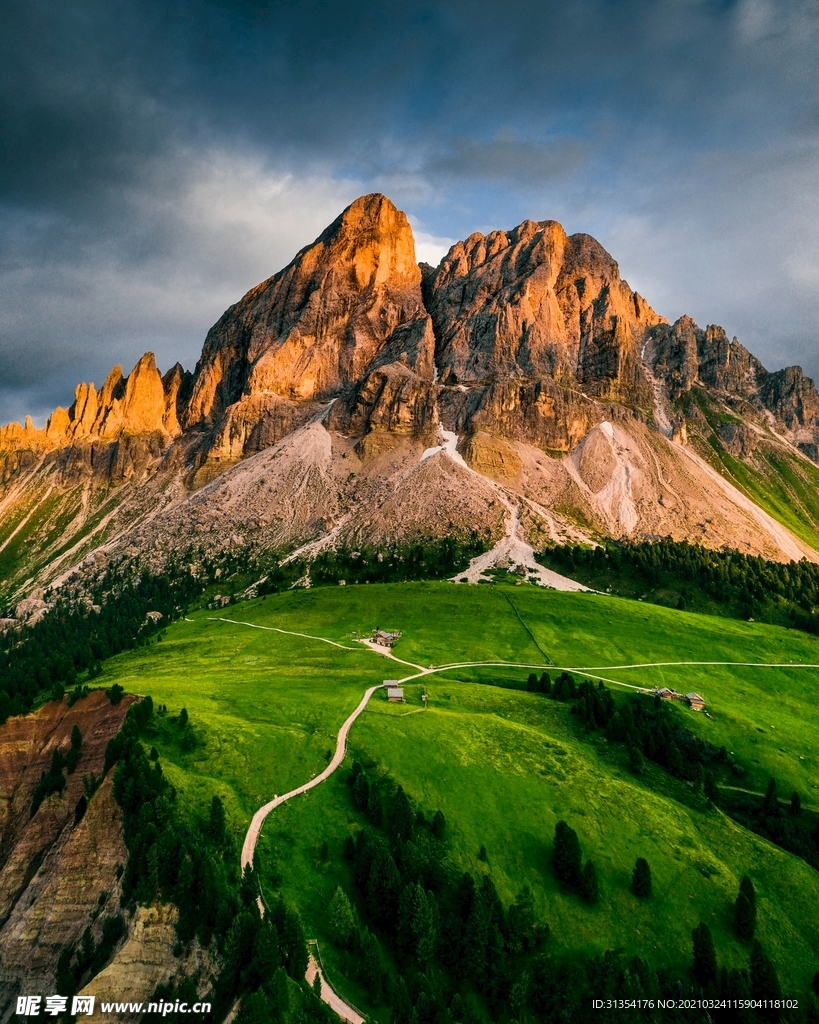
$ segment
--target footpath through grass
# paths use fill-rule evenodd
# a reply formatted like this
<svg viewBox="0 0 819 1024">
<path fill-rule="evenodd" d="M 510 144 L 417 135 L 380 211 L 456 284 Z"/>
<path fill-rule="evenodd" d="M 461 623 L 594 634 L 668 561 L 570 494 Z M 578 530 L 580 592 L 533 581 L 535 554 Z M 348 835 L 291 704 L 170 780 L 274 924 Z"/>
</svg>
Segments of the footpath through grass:
<svg viewBox="0 0 819 1024">
<path fill-rule="evenodd" d="M 379 693 L 353 728 L 350 741 L 354 754 L 390 773 L 427 812 L 442 809 L 449 823 L 452 864 L 477 874 L 489 870 L 505 902 L 528 882 L 541 915 L 552 927 L 551 952 L 625 947 L 657 966 L 688 964 L 692 928 L 702 919 L 712 927 L 721 959 L 730 965 L 747 966 L 747 951 L 733 935 L 731 916 L 740 876 L 749 873 L 760 897 L 759 934 L 788 992 L 803 993 L 819 963 L 819 875 L 801 861 L 742 829 L 719 812 L 694 809 L 688 787 L 650 765 L 644 777 L 630 775 L 624 748 L 598 734 L 584 738 L 568 705 L 521 691 L 474 685 L 478 681 L 525 679 L 528 670 L 475 668 L 428 676 L 407 688 L 410 706 L 390 706 Z M 396 655 L 425 666 L 464 661 L 543 662 L 529 629 L 556 665 L 581 667 L 669 661 L 819 662 L 818 639 L 770 626 L 701 616 L 599 595 L 561 594 L 528 586 L 507 588 L 418 583 L 291 592 L 193 616 L 170 627 L 163 641 L 108 662 L 103 679 L 167 704 L 172 713 L 186 706 L 198 735 L 198 745 L 188 753 L 169 742 L 159 751 L 169 776 L 194 812 L 204 814 L 214 792 L 223 796 L 238 843 L 258 805 L 321 772 L 340 726 L 368 686 L 414 671 L 365 649 L 343 650 L 317 641 L 216 621 L 218 615 L 324 637 L 355 648 L 349 634 L 378 627 L 403 630 Z M 670 685 L 704 694 L 713 720 L 679 708 L 684 724 L 746 760 L 750 775 L 736 784 L 759 791 L 774 773 L 784 794 L 798 788 L 806 805 L 819 804 L 814 788 L 819 757 L 819 736 L 811 725 L 819 692 L 819 670 L 718 667 L 670 667 L 600 671 L 602 676 L 640 685 Z M 352 892 L 340 844 L 359 825 L 344 780 L 345 766 L 324 785 L 276 810 L 264 827 L 260 849 L 265 887 L 278 883 L 303 914 L 311 936 L 326 939 L 328 902 L 339 880 Z M 557 889 L 550 868 L 552 835 L 560 817 L 575 828 L 601 876 L 602 901 L 593 909 Z M 628 892 L 630 874 L 637 856 L 647 857 L 655 878 L 655 897 L 643 905 Z M 428 712 L 405 714 L 419 706 L 422 685 L 430 695 Z M 333 947 L 321 942 L 332 968 Z M 476 857 L 483 843 L 489 861 Z"/>
</svg>

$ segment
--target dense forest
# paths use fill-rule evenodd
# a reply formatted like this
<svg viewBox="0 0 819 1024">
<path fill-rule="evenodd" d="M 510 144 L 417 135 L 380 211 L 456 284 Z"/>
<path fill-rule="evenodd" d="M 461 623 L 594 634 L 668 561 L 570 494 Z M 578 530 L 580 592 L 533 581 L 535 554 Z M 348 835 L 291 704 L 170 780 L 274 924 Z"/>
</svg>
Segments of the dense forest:
<svg viewBox="0 0 819 1024">
<path fill-rule="evenodd" d="M 634 543 L 606 543 L 595 547 L 573 544 L 551 546 L 537 555 L 542 563 L 595 589 L 677 608 L 766 622 L 819 634 L 819 565 L 805 560 L 787 563 L 775 562 L 729 550 L 713 550 L 699 545 L 665 539 L 656 542 Z"/>
</svg>

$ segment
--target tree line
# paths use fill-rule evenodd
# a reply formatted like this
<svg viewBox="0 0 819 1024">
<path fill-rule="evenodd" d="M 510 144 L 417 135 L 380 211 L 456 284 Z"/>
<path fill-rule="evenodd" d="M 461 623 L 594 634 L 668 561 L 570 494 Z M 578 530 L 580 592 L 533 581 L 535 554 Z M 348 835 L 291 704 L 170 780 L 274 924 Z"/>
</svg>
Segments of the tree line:
<svg viewBox="0 0 819 1024">
<path fill-rule="evenodd" d="M 537 555 L 543 563 L 598 589 L 607 589 L 626 597 L 638 597 L 683 609 L 688 607 L 716 614 L 773 623 L 819 634 L 819 565 L 805 560 L 781 563 L 727 549 L 715 550 L 696 544 L 663 539 L 649 542 L 608 542 L 594 547 L 578 544 L 552 545 Z"/>
</svg>

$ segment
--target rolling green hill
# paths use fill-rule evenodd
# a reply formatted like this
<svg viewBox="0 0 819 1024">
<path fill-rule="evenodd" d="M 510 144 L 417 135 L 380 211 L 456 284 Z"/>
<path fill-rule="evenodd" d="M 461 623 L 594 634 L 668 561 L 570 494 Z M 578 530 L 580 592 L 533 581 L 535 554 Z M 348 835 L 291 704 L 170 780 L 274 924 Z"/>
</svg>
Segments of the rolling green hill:
<svg viewBox="0 0 819 1024">
<path fill-rule="evenodd" d="M 418 583 L 293 591 L 216 611 L 200 611 L 168 628 L 162 641 L 107 662 L 103 679 L 190 713 L 199 743 L 187 753 L 168 741 L 159 750 L 166 772 L 193 812 L 203 814 L 215 792 L 223 798 L 239 843 L 257 806 L 307 780 L 324 768 L 338 728 L 369 685 L 418 673 L 356 644 L 350 634 L 379 627 L 403 630 L 395 656 L 424 667 L 483 660 L 543 666 L 544 650 L 554 665 L 590 674 L 626 696 L 628 686 L 672 686 L 704 695 L 711 719 L 675 705 L 680 723 L 733 752 L 746 773 L 736 785 L 760 793 L 774 774 L 783 794 L 798 790 L 807 809 L 819 805 L 815 785 L 819 738 L 809 723 L 819 695 L 819 668 L 646 664 L 659 662 L 819 663 L 819 640 L 806 634 L 754 623 L 719 619 L 593 594 L 561 594 L 536 588 Z M 652 763 L 640 778 L 630 773 L 625 748 L 598 732 L 585 736 L 569 705 L 521 689 L 530 668 L 478 666 L 436 671 L 407 684 L 408 706 L 390 705 L 378 693 L 353 728 L 349 742 L 353 756 L 399 783 L 427 816 L 441 808 L 448 822 L 450 866 L 491 876 L 505 904 L 526 884 L 531 886 L 539 919 L 551 925 L 550 954 L 579 950 L 590 955 L 619 947 L 681 972 L 690 963 L 691 929 L 702 919 L 712 928 L 721 964 L 747 967 L 748 949 L 733 935 L 732 914 L 740 877 L 747 872 L 756 886 L 760 907 L 757 933 L 780 973 L 785 993 L 803 994 L 819 965 L 819 874 L 801 860 L 746 831 Z M 260 851 L 264 891 L 277 884 L 302 913 L 309 934 L 321 941 L 326 966 L 337 987 L 363 1006 L 364 992 L 340 977 L 340 954 L 328 941 L 327 906 L 338 883 L 353 893 L 342 840 L 360 825 L 345 782 L 351 757 L 327 783 L 275 811 L 265 824 Z M 554 825 L 562 818 L 573 827 L 600 874 L 601 902 L 592 908 L 558 888 L 550 868 Z M 647 857 L 655 878 L 653 899 L 643 904 L 628 891 L 631 871 L 637 856 Z M 429 696 L 427 712 L 420 711 L 423 686 Z M 277 630 L 323 637 L 332 644 Z M 226 622 L 224 617 L 267 628 Z"/>
</svg>

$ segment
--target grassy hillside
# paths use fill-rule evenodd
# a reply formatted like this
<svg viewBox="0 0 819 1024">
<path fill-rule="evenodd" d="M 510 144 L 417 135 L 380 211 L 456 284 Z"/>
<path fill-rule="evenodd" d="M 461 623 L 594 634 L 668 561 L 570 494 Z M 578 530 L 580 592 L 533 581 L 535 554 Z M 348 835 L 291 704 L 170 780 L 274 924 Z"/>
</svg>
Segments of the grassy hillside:
<svg viewBox="0 0 819 1024">
<path fill-rule="evenodd" d="M 819 803 L 813 788 L 819 756 L 819 738 L 809 725 L 819 696 L 819 669 L 718 666 L 621 667 L 648 662 L 703 661 L 819 663 L 819 639 L 777 627 L 719 619 L 590 594 L 560 594 L 531 587 L 476 587 L 426 583 L 321 589 L 286 593 L 215 612 L 199 612 L 169 628 L 163 641 L 107 663 L 104 679 L 189 712 L 200 740 L 191 752 L 167 742 L 160 752 L 171 780 L 203 814 L 214 792 L 222 795 L 239 839 L 257 806 L 321 771 L 340 725 L 368 685 L 416 671 L 354 645 L 349 634 L 378 627 L 404 630 L 395 655 L 423 667 L 475 660 L 543 664 L 542 647 L 556 666 L 587 670 L 612 682 L 700 691 L 714 719 L 676 708 L 683 724 L 736 753 L 749 772 L 739 785 L 760 792 L 774 773 L 783 793 L 798 789 L 808 807 Z M 742 873 L 751 875 L 760 898 L 759 936 L 776 964 L 786 991 L 803 992 L 819 963 L 819 941 L 813 925 L 819 910 L 819 873 L 693 799 L 691 789 L 652 765 L 639 779 L 629 772 L 624 748 L 597 733 L 585 738 L 569 706 L 535 694 L 474 683 L 524 681 L 529 669 L 475 666 L 425 676 L 430 710 L 418 713 L 421 684 L 409 685 L 410 706 L 390 706 L 378 694 L 350 734 L 353 754 L 391 774 L 427 813 L 441 808 L 449 823 L 451 862 L 460 869 L 489 873 L 506 903 L 528 882 L 540 915 L 552 928 L 549 951 L 625 948 L 661 965 L 685 968 L 690 956 L 690 930 L 700 919 L 710 923 L 722 962 L 745 967 L 748 956 L 731 929 L 732 904 Z M 261 849 L 264 886 L 271 887 L 278 874 L 283 891 L 302 910 L 309 933 L 326 940 L 327 904 L 339 880 L 352 892 L 340 845 L 357 821 L 341 771 L 324 785 L 273 813 L 265 828 Z M 560 817 L 572 824 L 600 872 L 602 901 L 592 908 L 558 890 L 550 871 L 551 839 Z M 655 897 L 641 905 L 627 889 L 635 857 L 647 857 L 655 877 Z M 330 639 L 341 646 L 217 620 L 217 615 Z M 325 959 L 333 975 L 333 948 L 324 940 Z M 477 859 L 481 844 L 488 850 L 487 862 Z M 330 857 L 320 857 L 326 839 Z"/>
</svg>

